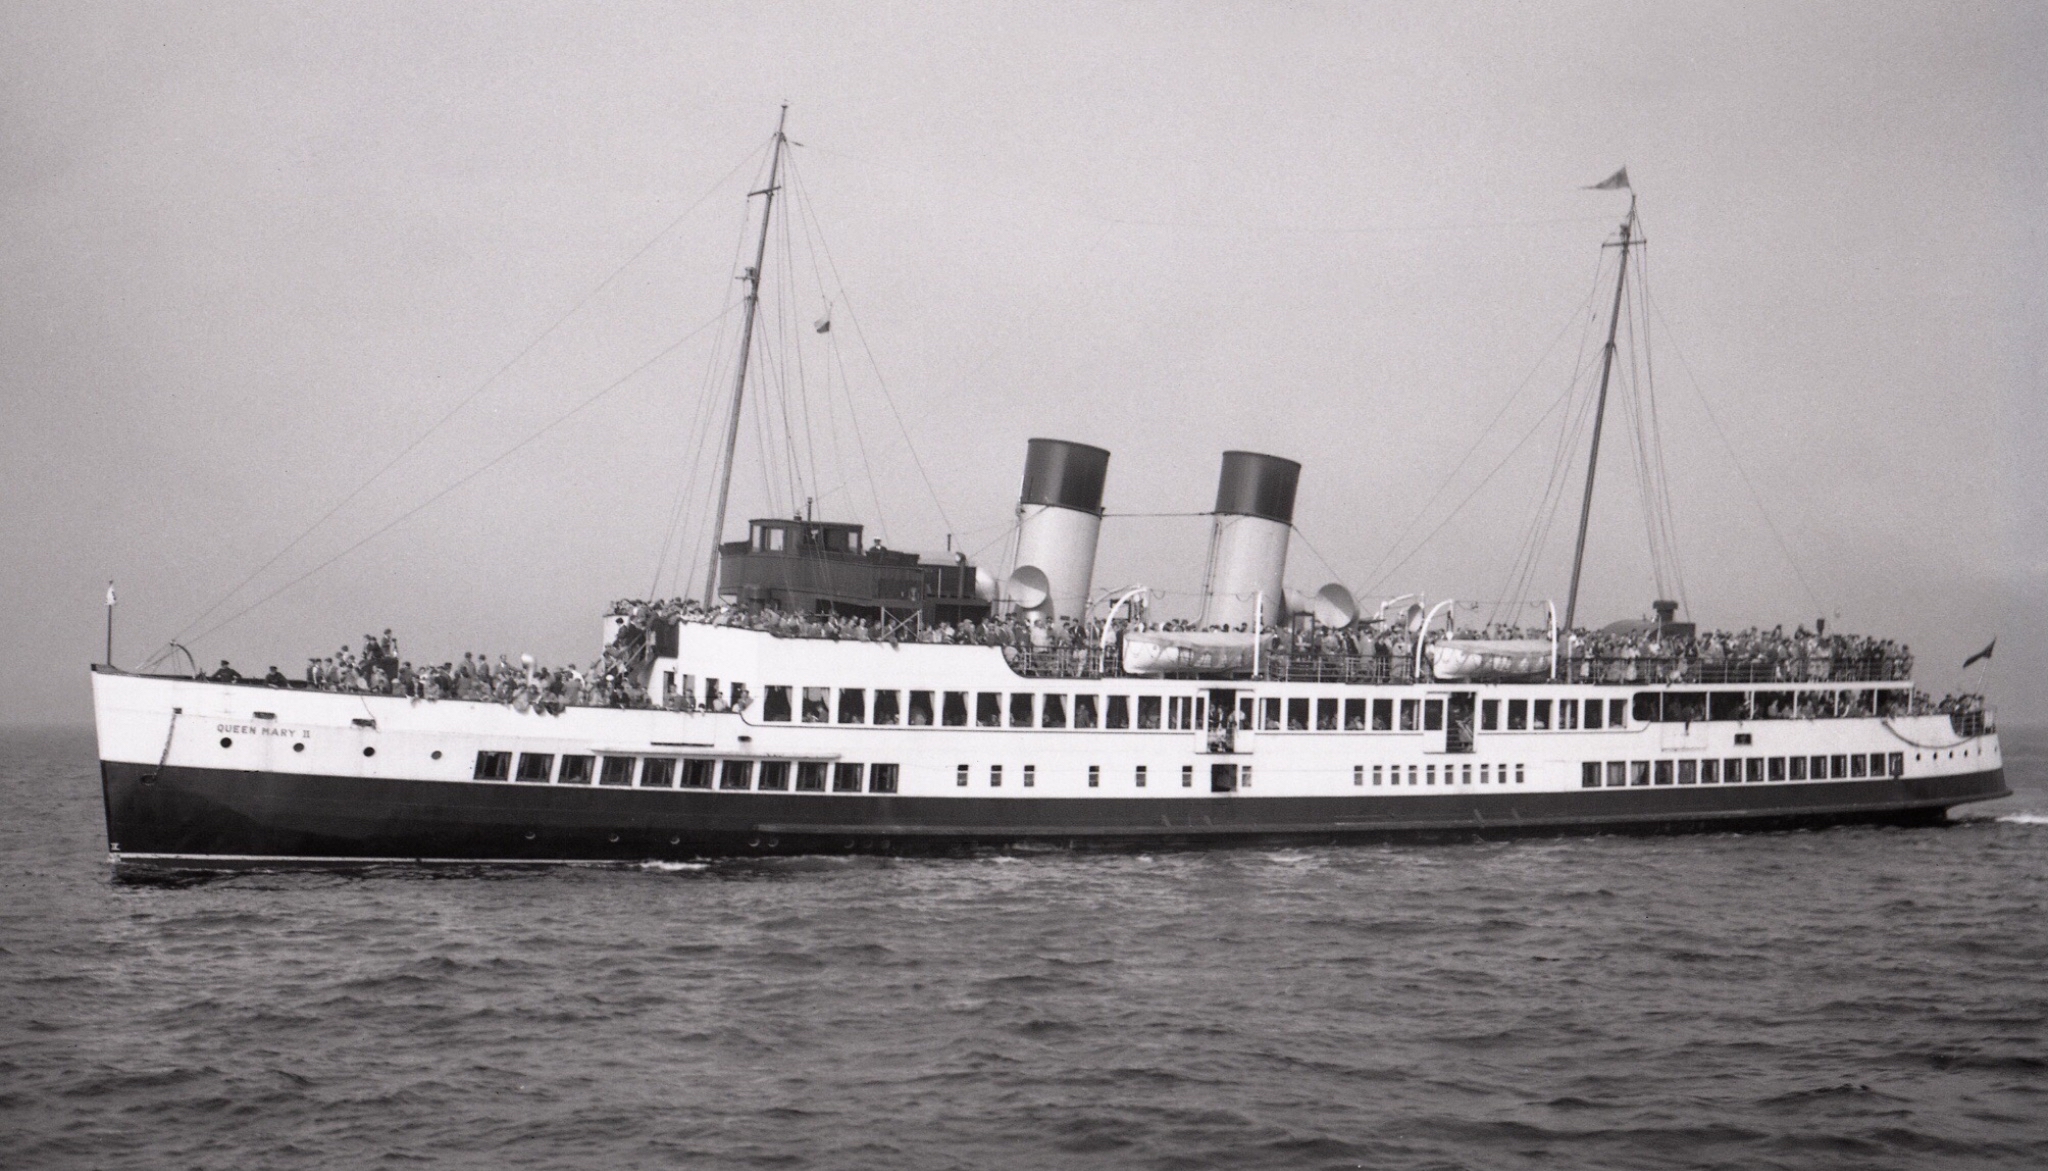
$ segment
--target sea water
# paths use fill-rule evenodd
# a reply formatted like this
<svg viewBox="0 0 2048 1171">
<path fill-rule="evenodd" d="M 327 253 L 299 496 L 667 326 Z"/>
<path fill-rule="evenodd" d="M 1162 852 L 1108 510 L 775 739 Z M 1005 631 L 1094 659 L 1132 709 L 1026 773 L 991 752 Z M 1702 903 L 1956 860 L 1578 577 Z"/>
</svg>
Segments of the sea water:
<svg viewBox="0 0 2048 1171">
<path fill-rule="evenodd" d="M 1968 809 L 1950 828 L 1150 854 L 1015 853 L 936 861 L 818 859 L 540 871 L 270 873 L 146 886 L 111 879 L 90 732 L 11 732 L 0 744 L 0 1165 L 38 1168 L 299 1167 L 1255 1168 L 2048 1167 L 2048 736 L 2006 733 L 2010 801 Z"/>
</svg>

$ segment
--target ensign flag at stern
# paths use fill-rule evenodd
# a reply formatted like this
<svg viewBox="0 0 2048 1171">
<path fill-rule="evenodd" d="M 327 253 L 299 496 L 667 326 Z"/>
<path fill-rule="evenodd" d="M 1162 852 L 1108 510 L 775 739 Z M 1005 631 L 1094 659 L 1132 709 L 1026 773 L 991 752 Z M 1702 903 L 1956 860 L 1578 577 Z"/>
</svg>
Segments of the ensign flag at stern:
<svg viewBox="0 0 2048 1171">
<path fill-rule="evenodd" d="M 1589 190 L 1632 189 L 1625 166 L 1602 182 L 1583 188 Z"/>
</svg>

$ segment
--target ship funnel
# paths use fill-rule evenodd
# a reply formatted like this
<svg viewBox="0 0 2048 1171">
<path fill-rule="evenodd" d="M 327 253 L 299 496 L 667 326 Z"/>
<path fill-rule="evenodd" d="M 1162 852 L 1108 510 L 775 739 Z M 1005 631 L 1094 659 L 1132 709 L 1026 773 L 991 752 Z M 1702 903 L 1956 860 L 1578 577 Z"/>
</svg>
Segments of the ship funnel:
<svg viewBox="0 0 2048 1171">
<path fill-rule="evenodd" d="M 1205 602 L 1201 626 L 1247 626 L 1261 619 L 1269 625 L 1283 624 L 1286 613 L 1283 580 L 1300 464 L 1280 457 L 1241 451 L 1225 451 L 1222 458 L 1212 532 Z"/>
<path fill-rule="evenodd" d="M 1358 619 L 1358 608 L 1349 590 L 1339 583 L 1329 583 L 1312 595 L 1292 590 L 1287 591 L 1289 616 L 1312 616 L 1319 625 L 1336 629 L 1346 628 Z"/>
<path fill-rule="evenodd" d="M 1059 440 L 1036 438 L 1030 440 L 1018 509 L 1018 538 L 1015 568 L 1005 584 L 1005 593 L 1016 605 L 1020 615 L 1036 620 L 1085 616 L 1101 521 L 1101 504 L 1110 453 L 1102 448 Z"/>
</svg>

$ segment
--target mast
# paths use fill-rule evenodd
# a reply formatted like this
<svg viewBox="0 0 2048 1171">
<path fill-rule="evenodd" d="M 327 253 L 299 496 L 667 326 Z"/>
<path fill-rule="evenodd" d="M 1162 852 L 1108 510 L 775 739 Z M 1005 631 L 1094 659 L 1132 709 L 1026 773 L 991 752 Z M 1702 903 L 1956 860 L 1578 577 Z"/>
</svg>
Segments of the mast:
<svg viewBox="0 0 2048 1171">
<path fill-rule="evenodd" d="M 749 286 L 745 303 L 741 344 L 724 444 L 723 459 L 703 599 L 706 608 L 715 606 L 718 575 L 722 557 L 722 540 L 728 505 L 744 391 L 761 288 L 761 278 L 773 204 L 778 186 L 780 157 L 787 141 L 784 131 L 787 109 L 785 102 L 778 118 L 769 179 L 766 187 L 748 195 L 765 195 L 764 207 L 754 264 L 744 274 Z"/>
<path fill-rule="evenodd" d="M 1567 635 L 1575 628 L 1576 602 L 1580 584 L 1584 553 L 1609 384 L 1615 355 L 1619 313 L 1623 295 L 1634 221 L 1635 203 L 1632 192 L 1630 210 L 1620 227 L 1620 260 L 1609 330 L 1603 354 L 1603 363 L 1580 516 L 1565 614 L 1564 629 Z"/>
</svg>

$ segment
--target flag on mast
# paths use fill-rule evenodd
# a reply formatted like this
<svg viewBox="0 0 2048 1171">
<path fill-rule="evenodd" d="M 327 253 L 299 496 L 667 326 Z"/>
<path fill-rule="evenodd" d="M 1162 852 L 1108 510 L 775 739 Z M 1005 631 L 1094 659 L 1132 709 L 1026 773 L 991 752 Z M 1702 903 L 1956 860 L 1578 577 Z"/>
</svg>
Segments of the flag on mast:
<svg viewBox="0 0 2048 1171">
<path fill-rule="evenodd" d="M 116 605 L 116 594 L 113 581 L 109 581 L 106 596 L 106 605 L 111 608 Z"/>
<path fill-rule="evenodd" d="M 1966 658 L 1962 668 L 1966 669 L 1980 660 L 1988 660 L 1992 658 L 1996 640 L 1995 638 L 1980 651 Z"/>
<path fill-rule="evenodd" d="M 1583 188 L 1589 190 L 1632 189 L 1625 166 L 1608 178 L 1599 183 Z"/>
</svg>

